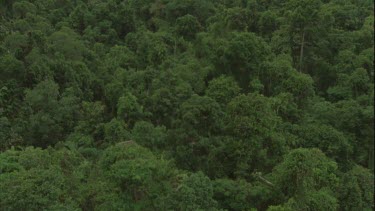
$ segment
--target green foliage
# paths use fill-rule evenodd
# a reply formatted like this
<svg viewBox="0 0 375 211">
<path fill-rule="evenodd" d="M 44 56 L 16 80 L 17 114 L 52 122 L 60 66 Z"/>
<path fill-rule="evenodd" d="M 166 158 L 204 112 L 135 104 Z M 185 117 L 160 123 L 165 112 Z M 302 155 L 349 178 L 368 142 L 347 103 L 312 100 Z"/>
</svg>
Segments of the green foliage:
<svg viewBox="0 0 375 211">
<path fill-rule="evenodd" d="M 374 2 L 369 0 L 129 0 L 88 1 L 84 0 L 2 0 L 0 7 L 0 210 L 373 210 L 374 160 Z"/>
<path fill-rule="evenodd" d="M 310 192 L 315 190 L 319 190 L 324 187 L 328 187 L 332 190 L 336 187 L 339 181 L 337 174 L 337 164 L 328 158 L 319 150 L 315 148 L 309 149 L 300 148 L 290 151 L 290 153 L 286 155 L 284 161 L 275 168 L 273 173 L 277 186 L 283 191 L 286 196 L 290 196 L 303 197 Z"/>
<path fill-rule="evenodd" d="M 129 133 L 126 129 L 126 126 L 124 122 L 116 119 L 112 119 L 111 121 L 103 125 L 104 129 L 104 142 L 110 144 L 128 140 L 130 135 Z"/>
<path fill-rule="evenodd" d="M 5 55 L 1 57 L 0 58 L 0 73 L 2 77 L 1 76 L 2 79 L 0 80 L 1 84 L 3 84 L 7 81 L 5 80 L 17 80 L 22 81 L 22 80 L 24 76 L 24 67 L 23 63 L 15 58 L 14 56 L 10 55 Z"/>
<path fill-rule="evenodd" d="M 190 14 L 197 17 L 199 21 L 203 23 L 208 18 L 212 15 L 214 8 L 214 7 L 213 3 L 209 0 L 172 0 L 165 5 L 165 11 L 168 18 L 172 19 L 172 20 L 185 15 Z"/>
<path fill-rule="evenodd" d="M 213 182 L 214 190 L 214 198 L 219 204 L 222 208 L 230 210 L 251 210 L 251 208 L 254 208 L 251 202 L 248 201 L 252 194 L 252 185 L 243 180 L 236 181 L 227 179 L 218 179 Z"/>
<path fill-rule="evenodd" d="M 285 211 L 294 210 L 337 210 L 338 208 L 337 200 L 333 195 L 331 191 L 323 190 L 319 190 L 321 191 L 314 191 L 309 193 L 305 196 L 306 198 L 302 200 L 301 199 L 293 198 L 289 199 L 288 202 L 281 206 L 273 207 L 267 210 L 287 210 Z"/>
<path fill-rule="evenodd" d="M 202 97 L 197 95 L 193 95 L 190 99 L 186 100 L 181 106 L 180 111 L 181 115 L 182 127 L 188 130 L 194 130 L 198 131 L 202 133 L 214 133 L 219 131 L 223 124 L 221 118 L 223 116 L 223 112 L 220 108 L 219 104 L 212 99 L 206 96 Z"/>
<path fill-rule="evenodd" d="M 36 13 L 36 9 L 35 5 L 29 2 L 25 1 L 21 1 L 19 2 L 15 2 L 13 5 L 13 9 L 14 15 L 18 18 L 25 18 L 28 13 L 34 14 Z"/>
<path fill-rule="evenodd" d="M 169 161 L 162 159 L 157 159 L 149 150 L 138 145 L 132 141 L 125 142 L 121 142 L 113 146 L 107 148 L 104 152 L 99 162 L 100 167 L 103 169 L 104 177 L 106 177 L 118 195 L 117 197 L 125 197 L 124 199 L 128 201 L 128 208 L 133 209 L 140 209 L 152 206 L 165 206 L 161 201 L 159 205 L 153 204 L 160 199 L 163 200 L 170 188 L 169 180 L 174 176 L 175 172 L 172 165 Z M 101 193 L 99 197 L 106 197 L 107 192 Z M 109 206 L 114 206 L 113 202 Z"/>
<path fill-rule="evenodd" d="M 321 125 L 306 125 L 301 127 L 297 129 L 296 133 L 297 133 L 301 140 L 300 147 L 307 148 L 318 148 L 324 152 L 328 156 L 334 159 L 338 162 L 342 164 L 347 163 L 352 152 L 352 147 L 350 144 L 351 140 L 347 138 L 344 134 L 338 131 L 332 127 L 327 125 L 319 124 Z"/>
<path fill-rule="evenodd" d="M 1 155 L 1 173 L 0 177 L 1 197 L 0 203 L 2 208 L 9 210 L 19 210 L 27 209 L 31 210 L 50 209 L 60 209 L 79 210 L 80 196 L 80 186 L 77 186 L 80 180 L 85 175 L 80 175 L 84 167 L 80 156 L 69 151 L 65 150 L 59 151 L 50 150 L 44 150 L 29 147 L 22 151 L 9 150 Z M 18 163 L 20 165 L 14 166 Z"/>
<path fill-rule="evenodd" d="M 163 126 L 156 126 L 156 127 L 151 123 L 143 121 L 138 121 L 132 130 L 132 137 L 135 141 L 141 145 L 151 149 L 161 149 L 166 147 L 167 146 L 166 139 L 166 128 Z"/>
<path fill-rule="evenodd" d="M 371 172 L 364 168 L 360 166 L 356 166 L 348 172 L 344 174 L 342 181 L 343 185 L 340 189 L 340 200 L 343 202 L 340 204 L 340 208 L 346 210 L 360 209 L 365 210 L 370 210 L 374 208 L 374 198 L 372 197 L 374 194 L 373 184 L 374 182 L 374 176 Z"/>
<path fill-rule="evenodd" d="M 78 36 L 74 31 L 69 28 L 65 27 L 62 27 L 60 31 L 53 33 L 49 39 L 50 47 L 52 51 L 55 55 L 57 54 L 61 54 L 66 59 L 77 60 L 81 60 L 83 57 L 84 52 L 85 54 L 85 48 L 82 42 L 79 41 L 79 37 Z"/>
<path fill-rule="evenodd" d="M 224 105 L 224 106 L 240 93 L 240 88 L 237 83 L 233 78 L 224 76 L 220 76 L 220 77 L 214 79 L 210 81 L 205 94 L 215 100 L 219 103 Z"/>
<path fill-rule="evenodd" d="M 201 26 L 196 17 L 195 17 L 191 15 L 184 15 L 186 16 L 179 17 L 176 21 L 176 33 L 181 36 L 186 37 L 184 38 L 190 39 L 194 38 L 195 34 L 201 30 Z"/>
<path fill-rule="evenodd" d="M 58 84 L 50 80 L 45 80 L 47 81 L 40 82 L 34 89 L 26 91 L 25 101 L 25 105 L 27 121 L 27 128 L 25 132 L 27 136 L 26 140 L 37 146 L 45 146 L 56 143 L 63 135 L 64 130 L 71 130 L 73 127 L 72 120 L 74 123 L 78 108 L 77 104 L 79 100 L 74 96 L 68 93 L 64 93 L 60 96 Z"/>
<path fill-rule="evenodd" d="M 304 106 L 308 103 L 309 98 L 310 98 L 314 95 L 313 82 L 313 81 L 310 76 L 306 75 L 306 74 L 294 72 L 289 77 L 282 85 L 282 89 L 283 91 L 291 93 L 294 97 L 295 98 L 295 102 L 299 105 Z"/>
<path fill-rule="evenodd" d="M 276 128 L 280 121 L 275 112 L 272 110 L 271 105 L 268 101 L 270 100 L 262 95 L 253 93 L 255 94 L 241 95 L 233 99 L 228 105 L 229 122 L 229 126 L 235 135 L 242 137 L 249 137 L 253 136 L 271 134 L 274 129 Z"/>
<path fill-rule="evenodd" d="M 269 48 L 265 42 L 261 38 L 257 36 L 253 33 L 244 32 L 242 33 L 233 33 L 233 35 L 229 42 L 228 47 L 225 51 L 223 61 L 219 64 L 224 66 L 226 71 L 228 71 L 232 73 L 240 83 L 242 85 L 247 85 L 251 75 L 257 75 L 259 70 L 262 68 L 263 63 L 267 60 L 270 53 Z"/>
<path fill-rule="evenodd" d="M 126 93 L 125 95 L 119 98 L 117 108 L 117 115 L 120 119 L 124 119 L 126 121 L 130 123 L 132 123 L 139 119 L 142 115 L 143 114 L 143 110 L 142 106 L 138 104 L 137 99 L 135 96 L 130 93 Z"/>
<path fill-rule="evenodd" d="M 198 172 L 184 178 L 181 184 L 177 188 L 174 194 L 169 197 L 171 197 L 169 207 L 169 209 L 186 210 L 217 210 L 217 202 L 213 198 L 213 189 L 212 184 L 209 178 L 205 176 L 202 172 Z"/>
</svg>

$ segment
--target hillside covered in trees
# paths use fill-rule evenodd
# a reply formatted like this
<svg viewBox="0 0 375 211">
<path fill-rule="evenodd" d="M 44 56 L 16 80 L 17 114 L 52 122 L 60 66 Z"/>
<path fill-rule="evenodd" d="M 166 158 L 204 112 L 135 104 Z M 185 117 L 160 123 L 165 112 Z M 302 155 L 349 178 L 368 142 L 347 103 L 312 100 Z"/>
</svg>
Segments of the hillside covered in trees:
<svg viewBox="0 0 375 211">
<path fill-rule="evenodd" d="M 0 4 L 0 210 L 149 210 L 162 211 L 166 210 L 293 211 L 374 210 L 374 204 L 374 26 L 373 0 L 15 0 L 2 0 Z"/>
</svg>

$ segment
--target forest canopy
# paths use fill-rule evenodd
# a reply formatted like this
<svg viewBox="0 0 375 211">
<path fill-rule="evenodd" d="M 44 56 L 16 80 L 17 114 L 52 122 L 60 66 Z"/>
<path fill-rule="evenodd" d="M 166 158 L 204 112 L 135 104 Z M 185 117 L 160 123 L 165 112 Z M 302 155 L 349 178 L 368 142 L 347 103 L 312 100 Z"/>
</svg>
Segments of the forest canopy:
<svg viewBox="0 0 375 211">
<path fill-rule="evenodd" d="M 374 2 L 369 0 L 102 0 L 0 0 L 0 210 L 237 210 L 283 211 L 296 210 L 326 211 L 333 210 L 374 210 Z"/>
</svg>

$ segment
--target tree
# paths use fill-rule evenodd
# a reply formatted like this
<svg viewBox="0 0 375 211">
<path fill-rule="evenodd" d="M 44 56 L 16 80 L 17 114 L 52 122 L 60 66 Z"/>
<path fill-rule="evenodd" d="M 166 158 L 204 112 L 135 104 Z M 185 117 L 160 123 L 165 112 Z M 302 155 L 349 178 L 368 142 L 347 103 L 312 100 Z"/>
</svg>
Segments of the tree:
<svg viewBox="0 0 375 211">
<path fill-rule="evenodd" d="M 226 15 L 225 19 L 226 27 L 230 29 L 230 30 L 243 31 L 251 31 L 251 30 L 255 24 L 252 22 L 255 22 L 253 18 L 252 16 L 251 18 L 251 11 L 246 8 L 235 7 L 226 10 Z"/>
<path fill-rule="evenodd" d="M 250 210 L 255 207 L 253 207 L 252 201 L 249 201 L 249 198 L 251 198 L 252 192 L 252 185 L 243 180 L 218 179 L 218 180 L 213 181 L 214 198 L 222 208 L 230 210 Z"/>
<path fill-rule="evenodd" d="M 183 102 L 191 97 L 192 93 L 192 87 L 171 71 L 165 71 L 160 75 L 152 81 L 150 89 L 151 89 L 149 102 L 150 106 L 149 111 L 152 113 L 153 117 L 152 119 L 158 124 L 162 124 L 166 126 L 170 126 L 172 122 L 173 118 L 177 113 L 178 109 Z"/>
<path fill-rule="evenodd" d="M 374 175 L 368 170 L 362 167 L 358 166 L 354 166 L 351 170 L 344 174 L 342 180 L 342 185 L 339 190 L 340 190 L 340 208 L 346 210 L 361 209 L 365 210 L 369 210 L 373 209 L 374 205 L 374 200 L 372 196 L 374 195 L 374 188 L 373 190 L 374 182 Z"/>
<path fill-rule="evenodd" d="M 104 176 L 109 183 L 107 183 L 111 188 L 106 190 L 105 192 L 98 192 L 95 198 L 100 207 L 103 205 L 112 207 L 117 205 L 123 208 L 135 209 L 139 208 L 140 209 L 151 207 L 155 207 L 156 210 L 159 206 L 165 206 L 162 200 L 166 197 L 171 187 L 171 181 L 175 174 L 172 164 L 168 161 L 163 159 L 158 159 L 147 149 L 138 145 L 132 141 L 126 141 L 107 148 L 100 159 L 99 164 Z M 108 199 L 115 203 L 106 204 Z M 123 201 L 116 201 L 116 198 Z"/>
<path fill-rule="evenodd" d="M 217 210 L 217 202 L 213 198 L 213 189 L 212 184 L 209 178 L 205 176 L 202 172 L 198 172 L 185 177 L 182 182 L 177 188 L 174 193 L 171 194 L 169 199 L 170 205 L 169 203 L 168 209 L 187 210 Z"/>
<path fill-rule="evenodd" d="M 212 70 L 212 67 L 205 64 L 200 61 L 191 55 L 185 55 L 187 56 L 182 59 L 178 61 L 181 61 L 173 66 L 172 71 L 177 73 L 177 77 L 181 78 L 185 82 L 189 83 L 193 91 L 197 94 L 203 94 L 206 87 L 206 79 Z"/>
<path fill-rule="evenodd" d="M 81 60 L 86 50 L 84 45 L 83 43 L 79 38 L 79 37 L 74 31 L 67 27 L 62 27 L 60 30 L 52 34 L 49 38 L 49 42 L 52 53 L 57 54 L 55 53 L 61 54 L 65 58 L 71 60 Z"/>
<path fill-rule="evenodd" d="M 130 138 L 130 134 L 128 130 L 127 132 L 126 125 L 123 121 L 118 120 L 114 118 L 109 122 L 103 125 L 104 129 L 104 138 L 105 144 L 111 144 L 129 140 Z"/>
<path fill-rule="evenodd" d="M 228 125 L 233 134 L 239 137 L 250 137 L 260 135 L 260 136 L 272 133 L 276 128 L 280 121 L 276 114 L 271 107 L 271 104 L 269 99 L 260 94 L 253 93 L 246 95 L 240 95 L 234 98 L 228 105 L 228 114 L 229 120 Z"/>
<path fill-rule="evenodd" d="M 329 188 L 326 190 L 335 190 L 339 181 L 337 174 L 337 164 L 325 156 L 320 150 L 315 148 L 309 149 L 300 148 L 298 149 L 292 150 L 285 156 L 284 161 L 275 167 L 272 174 L 276 185 L 283 193 L 288 198 L 295 197 L 295 200 L 299 203 L 304 203 L 305 200 L 311 200 L 309 194 L 316 194 L 312 191 L 318 191 L 324 188 Z"/>
<path fill-rule="evenodd" d="M 38 84 L 34 89 L 26 91 L 25 101 L 26 103 L 25 107 L 28 117 L 28 126 L 25 130 L 28 140 L 39 146 L 44 146 L 49 143 L 55 143 L 64 135 L 64 131 L 70 131 L 75 126 L 74 123 L 78 114 L 78 106 L 77 104 L 79 100 L 75 97 L 72 89 L 66 89 L 60 97 L 58 85 L 52 81 L 47 80 Z"/>
<path fill-rule="evenodd" d="M 341 165 L 345 164 L 347 165 L 353 149 L 353 147 L 350 143 L 354 141 L 347 137 L 342 133 L 334 128 L 330 126 L 322 124 L 317 125 L 315 124 L 307 124 L 303 126 L 299 126 L 296 131 L 301 141 L 299 146 L 305 148 L 318 148 L 324 152 L 329 158 L 333 159 Z"/>
<path fill-rule="evenodd" d="M 1 207 L 11 210 L 28 209 L 34 210 L 45 209 L 68 209 L 75 210 L 79 208 L 80 198 L 80 187 L 77 182 L 81 179 L 79 175 L 85 167 L 80 166 L 82 160 L 78 155 L 66 150 L 58 151 L 51 149 L 47 150 L 43 150 L 36 148 L 30 147 L 20 151 L 10 150 L 1 154 L 1 166 L 0 168 L 2 173 L 0 177 L 1 196 L 0 203 Z"/>
<path fill-rule="evenodd" d="M 148 66 L 154 66 L 156 67 L 161 64 L 167 59 L 167 55 L 171 52 L 171 46 L 169 45 L 172 38 L 169 33 L 153 33 L 149 31 L 142 30 L 135 33 L 130 33 L 126 36 L 125 40 L 127 45 L 130 46 L 130 49 L 135 52 L 138 59 L 138 66 L 144 68 Z"/>
<path fill-rule="evenodd" d="M 240 95 L 232 100 L 227 107 L 227 113 L 228 117 L 226 121 L 228 133 L 235 138 L 233 148 L 235 155 L 233 159 L 237 161 L 236 172 L 237 177 L 248 177 L 250 173 L 256 169 L 261 170 L 269 170 L 281 157 L 285 150 L 285 140 L 282 134 L 278 130 L 281 122 L 280 119 L 272 108 L 271 100 L 257 93 L 253 93 L 246 95 Z M 264 163 L 261 165 L 258 163 Z"/>
<path fill-rule="evenodd" d="M 89 134 L 98 135 L 99 132 L 102 125 L 104 121 L 104 112 L 105 106 L 100 102 L 89 102 L 83 101 L 80 107 L 81 111 L 81 115 L 79 120 L 75 129 L 76 132 L 80 132 L 84 134 Z"/>
<path fill-rule="evenodd" d="M 21 1 L 19 2 L 15 2 L 13 5 L 13 11 L 17 17 L 22 19 L 26 17 L 27 13 L 32 13 L 32 14 L 36 13 L 36 9 L 35 5 L 29 2 L 25 1 Z"/>
<path fill-rule="evenodd" d="M 294 97 L 295 101 L 301 108 L 306 107 L 309 101 L 314 95 L 313 81 L 311 77 L 309 75 L 302 73 L 295 72 L 291 72 L 289 76 L 289 78 L 282 82 L 281 89 L 282 91 L 291 93 Z"/>
<path fill-rule="evenodd" d="M 228 48 L 225 51 L 224 57 L 219 65 L 223 65 L 225 70 L 233 74 L 242 86 L 247 86 L 249 83 L 250 76 L 258 75 L 261 69 L 264 62 L 267 61 L 269 54 L 269 49 L 268 45 L 264 41 L 264 40 L 253 33 L 244 32 L 242 33 L 233 33 L 233 35 L 229 42 Z"/>
<path fill-rule="evenodd" d="M 183 16 L 176 19 L 176 33 L 181 36 L 188 39 L 192 39 L 194 38 L 196 33 L 197 33 L 201 30 L 201 26 L 196 17 L 193 16 L 188 14 L 188 15 Z"/>
<path fill-rule="evenodd" d="M 118 118 L 122 119 L 130 123 L 128 124 L 133 125 L 138 119 L 142 117 L 143 113 L 143 107 L 137 103 L 137 98 L 129 92 L 127 93 L 121 97 L 119 99 L 117 107 L 117 114 Z"/>
<path fill-rule="evenodd" d="M 168 2 L 165 6 L 165 11 L 167 18 L 171 20 L 175 20 L 177 18 L 185 15 L 190 14 L 196 17 L 200 21 L 198 22 L 204 23 L 206 19 L 208 19 L 211 15 L 213 13 L 214 7 L 213 3 L 209 1 L 205 0 L 201 1 L 195 0 L 191 1 L 187 0 L 180 1 L 175 0 Z"/>
<path fill-rule="evenodd" d="M 132 139 L 141 145 L 151 149 L 163 149 L 168 146 L 167 145 L 166 138 L 167 132 L 165 127 L 163 126 L 155 126 L 151 123 L 143 121 L 140 121 L 136 122 L 134 127 L 132 130 Z"/>
<path fill-rule="evenodd" d="M 206 96 L 202 97 L 197 95 L 193 95 L 193 96 L 182 104 L 180 108 L 180 114 L 182 123 L 182 127 L 186 128 L 188 130 L 195 130 L 202 134 L 208 134 L 208 135 L 217 133 L 222 127 L 222 122 L 224 113 L 222 111 L 218 103 L 217 103 L 212 99 Z"/>
<path fill-rule="evenodd" d="M 338 208 L 338 200 L 334 197 L 332 192 L 330 190 L 322 189 L 324 190 L 314 191 L 310 193 L 305 197 L 308 199 L 303 200 L 292 198 L 288 200 L 288 202 L 282 205 L 276 206 L 272 206 L 271 205 L 269 209 L 266 210 L 271 211 L 289 211 L 298 209 L 311 210 L 309 209 L 316 210 L 337 210 Z"/>
<path fill-rule="evenodd" d="M 338 78 L 337 85 L 333 87 L 330 87 L 327 92 L 328 92 L 331 98 L 335 100 L 340 100 L 360 97 L 358 96 L 369 94 L 370 88 L 370 79 L 368 74 L 366 70 L 362 68 L 358 68 L 349 75 L 345 74 L 340 74 Z"/>
<path fill-rule="evenodd" d="M 298 68 L 300 72 L 304 69 L 303 64 L 306 45 L 309 39 L 309 35 L 314 32 L 319 22 L 318 16 L 318 12 L 322 3 L 320 0 L 302 0 L 304 1 L 288 0 L 285 6 L 285 12 L 288 23 L 290 28 L 290 32 L 292 36 L 296 34 L 298 35 L 297 39 L 300 40 L 296 43 L 299 43 L 299 55 L 294 57 L 298 58 Z"/>
<path fill-rule="evenodd" d="M 227 103 L 231 101 L 231 99 L 235 97 L 240 93 L 241 89 L 238 85 L 234 78 L 225 76 L 221 76 L 219 77 L 214 79 L 210 81 L 206 90 L 206 94 L 209 98 L 210 97 L 220 104 L 226 105 Z"/>
<path fill-rule="evenodd" d="M 80 4 L 79 6 L 75 7 L 75 9 L 71 12 L 69 17 L 71 22 L 72 28 L 76 29 L 81 34 L 83 34 L 84 30 L 92 23 L 94 18 L 92 14 L 89 10 L 87 6 L 84 4 Z"/>
<path fill-rule="evenodd" d="M 1 85 L 5 84 L 7 80 L 14 80 L 21 84 L 24 79 L 25 75 L 25 70 L 24 65 L 21 61 L 17 60 L 14 56 L 10 55 L 5 55 L 0 57 L 0 73 L 2 76 L 0 81 Z"/>
<path fill-rule="evenodd" d="M 117 68 L 121 68 L 126 70 L 135 67 L 137 64 L 137 59 L 133 51 L 131 51 L 128 47 L 124 46 L 118 46 L 116 45 L 112 47 L 106 55 L 105 57 L 103 66 L 104 66 L 106 72 L 102 74 L 107 74 L 109 75 L 114 72 Z"/>
</svg>

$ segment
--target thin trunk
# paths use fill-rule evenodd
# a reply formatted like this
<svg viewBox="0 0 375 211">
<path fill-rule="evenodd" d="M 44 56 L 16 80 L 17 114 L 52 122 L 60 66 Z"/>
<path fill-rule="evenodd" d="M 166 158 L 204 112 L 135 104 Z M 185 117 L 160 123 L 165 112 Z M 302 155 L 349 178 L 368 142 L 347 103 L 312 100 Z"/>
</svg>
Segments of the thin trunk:
<svg viewBox="0 0 375 211">
<path fill-rule="evenodd" d="M 369 140 L 371 141 L 370 144 L 369 150 L 368 154 L 369 153 L 368 157 L 369 157 L 368 163 L 368 167 L 370 170 L 374 170 L 374 153 L 375 155 L 374 150 L 374 140 L 372 139 Z M 373 133 L 372 136 L 373 138 Z"/>
<path fill-rule="evenodd" d="M 303 56 L 304 51 L 305 37 L 305 30 L 303 30 L 301 45 L 300 52 L 300 56 L 299 67 L 299 71 L 302 72 Z"/>
<path fill-rule="evenodd" d="M 275 187 L 275 185 L 274 184 L 263 177 L 262 176 L 260 172 L 255 172 L 254 175 L 259 178 L 262 182 L 271 187 Z"/>
<path fill-rule="evenodd" d="M 374 151 L 373 146 L 370 150 L 369 148 L 369 156 L 368 167 L 370 170 L 374 170 Z"/>
<path fill-rule="evenodd" d="M 174 47 L 174 56 L 176 56 L 177 46 L 177 38 L 175 38 Z"/>
</svg>

